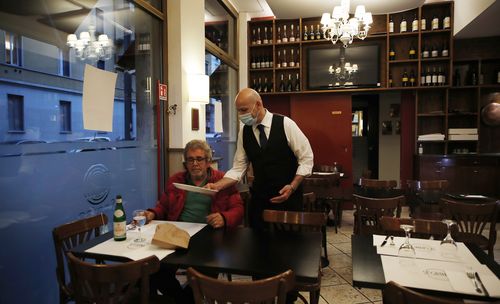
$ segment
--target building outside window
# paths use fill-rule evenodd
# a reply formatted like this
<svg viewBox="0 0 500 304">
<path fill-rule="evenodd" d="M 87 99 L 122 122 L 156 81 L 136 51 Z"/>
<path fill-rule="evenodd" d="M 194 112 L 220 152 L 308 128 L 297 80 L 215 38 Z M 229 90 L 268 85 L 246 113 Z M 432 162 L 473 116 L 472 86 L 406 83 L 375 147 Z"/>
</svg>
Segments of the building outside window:
<svg viewBox="0 0 500 304">
<path fill-rule="evenodd" d="M 71 102 L 67 101 L 60 101 L 59 104 L 59 114 L 60 126 L 61 128 L 60 132 L 68 133 L 71 132 Z"/>
<path fill-rule="evenodd" d="M 5 32 L 5 39 L 4 43 L 5 47 L 5 63 L 13 65 L 16 65 L 21 66 L 22 64 L 22 57 L 21 50 L 22 50 L 20 42 L 19 35 L 9 32 Z"/>
<path fill-rule="evenodd" d="M 8 94 L 8 114 L 9 132 L 20 132 L 24 131 L 24 98 L 23 96 Z"/>
</svg>

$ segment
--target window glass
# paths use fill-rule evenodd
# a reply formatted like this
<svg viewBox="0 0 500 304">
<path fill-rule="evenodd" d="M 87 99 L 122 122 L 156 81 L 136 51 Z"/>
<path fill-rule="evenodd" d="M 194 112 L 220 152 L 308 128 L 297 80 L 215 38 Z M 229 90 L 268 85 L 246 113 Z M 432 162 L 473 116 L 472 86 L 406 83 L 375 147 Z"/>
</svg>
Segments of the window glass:
<svg viewBox="0 0 500 304">
<path fill-rule="evenodd" d="M 215 44 L 231 56 L 235 57 L 236 20 L 218 0 L 205 0 L 205 37 Z"/>
<path fill-rule="evenodd" d="M 131 218 L 133 210 L 152 207 L 158 198 L 157 179 L 156 111 L 163 112 L 156 108 L 156 82 L 167 82 L 161 78 L 162 70 L 163 21 L 130 1 L 122 0 L 80 1 L 53 0 L 45 1 L 0 1 L 0 113 L 4 115 L 0 122 L 0 192 L 2 196 L 0 240 L 9 240 L 9 250 L 0 251 L 3 273 L 29 274 L 3 280 L 1 284 L 1 303 L 59 303 L 57 280 L 49 279 L 56 269 L 53 242 L 49 232 L 56 226 L 101 212 L 107 215 L 111 226 L 116 194 L 122 195 L 127 218 Z M 111 130 L 84 130 L 82 108 L 83 74 L 86 64 L 117 74 L 113 102 Z M 98 93 L 100 88 L 92 88 Z"/>
</svg>

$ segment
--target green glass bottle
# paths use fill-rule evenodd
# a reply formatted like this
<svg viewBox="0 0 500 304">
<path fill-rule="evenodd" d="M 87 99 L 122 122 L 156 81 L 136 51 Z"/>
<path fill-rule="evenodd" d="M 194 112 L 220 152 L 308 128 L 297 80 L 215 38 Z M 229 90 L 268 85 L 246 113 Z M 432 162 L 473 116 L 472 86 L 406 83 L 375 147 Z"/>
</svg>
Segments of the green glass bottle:
<svg viewBox="0 0 500 304">
<path fill-rule="evenodd" d="M 123 207 L 121 194 L 116 196 L 115 205 L 115 209 L 113 218 L 114 238 L 115 241 L 122 241 L 126 240 L 126 215 Z"/>
</svg>

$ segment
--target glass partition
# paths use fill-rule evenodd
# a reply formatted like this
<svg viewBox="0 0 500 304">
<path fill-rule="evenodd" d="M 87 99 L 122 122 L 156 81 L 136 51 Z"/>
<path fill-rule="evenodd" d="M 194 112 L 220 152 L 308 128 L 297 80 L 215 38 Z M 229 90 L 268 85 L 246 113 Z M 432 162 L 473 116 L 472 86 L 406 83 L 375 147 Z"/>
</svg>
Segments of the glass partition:
<svg viewBox="0 0 500 304">
<path fill-rule="evenodd" d="M 131 1 L 120 0 L 84 1 L 52 0 L 41 4 L 36 1 L 25 2 L 3 1 L 0 6 L 0 112 L 4 115 L 0 122 L 0 192 L 3 198 L 0 213 L 0 239 L 10 239 L 6 249 L 0 253 L 2 273 L 11 274 L 0 279 L 0 303 L 55 303 L 59 302 L 55 270 L 55 259 L 51 231 L 55 226 L 104 211 L 112 223 L 113 199 L 117 194 L 122 194 L 128 219 L 134 209 L 151 207 L 157 199 L 157 154 L 155 117 L 156 82 L 162 79 L 162 57 L 163 21 L 146 12 Z M 106 132 L 84 129 L 82 109 L 83 72 L 86 64 L 117 74 L 113 106 L 112 131 Z"/>
</svg>

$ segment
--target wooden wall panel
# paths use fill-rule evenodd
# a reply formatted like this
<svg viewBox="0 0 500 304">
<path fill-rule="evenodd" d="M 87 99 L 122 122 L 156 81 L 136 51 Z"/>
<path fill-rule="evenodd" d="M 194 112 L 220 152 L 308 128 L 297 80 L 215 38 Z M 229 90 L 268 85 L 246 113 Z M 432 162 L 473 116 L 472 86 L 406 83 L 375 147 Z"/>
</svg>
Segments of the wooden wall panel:
<svg viewBox="0 0 500 304">
<path fill-rule="evenodd" d="M 401 131 L 400 172 L 401 186 L 406 187 L 406 181 L 414 178 L 413 165 L 414 160 L 413 156 L 416 150 L 415 145 L 415 97 L 413 93 L 409 92 L 404 92 L 401 96 Z"/>
<path fill-rule="evenodd" d="M 301 94 L 290 96 L 290 102 L 291 118 L 295 121 L 310 141 L 314 154 L 315 163 L 332 165 L 335 160 L 342 165 L 343 170 L 348 178 L 344 179 L 342 183 L 343 187 L 352 187 L 352 141 L 351 126 L 352 116 L 351 94 Z"/>
<path fill-rule="evenodd" d="M 265 107 L 271 112 L 281 114 L 290 117 L 290 96 L 291 95 L 288 94 L 284 95 L 267 95 L 261 96 Z"/>
</svg>

